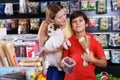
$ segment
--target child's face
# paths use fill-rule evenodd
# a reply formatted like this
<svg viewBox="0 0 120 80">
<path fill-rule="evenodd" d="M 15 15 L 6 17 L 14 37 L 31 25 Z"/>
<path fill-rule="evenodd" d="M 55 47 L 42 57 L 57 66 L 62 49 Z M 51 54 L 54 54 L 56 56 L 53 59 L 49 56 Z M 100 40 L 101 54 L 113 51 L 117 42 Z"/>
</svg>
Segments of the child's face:
<svg viewBox="0 0 120 80">
<path fill-rule="evenodd" d="M 85 31 L 86 24 L 84 18 L 81 16 L 78 17 L 72 20 L 72 27 L 75 33 L 77 32 L 81 32 Z"/>
<path fill-rule="evenodd" d="M 65 9 L 61 9 L 55 16 L 54 21 L 54 23 L 60 26 L 61 27 L 65 26 L 66 24 L 66 14 Z"/>
</svg>

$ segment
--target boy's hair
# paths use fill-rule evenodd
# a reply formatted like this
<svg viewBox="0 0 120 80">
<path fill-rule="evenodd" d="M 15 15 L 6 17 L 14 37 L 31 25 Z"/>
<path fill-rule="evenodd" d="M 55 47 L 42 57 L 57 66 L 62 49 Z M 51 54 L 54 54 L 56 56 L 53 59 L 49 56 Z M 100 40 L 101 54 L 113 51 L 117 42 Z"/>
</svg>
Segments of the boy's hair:
<svg viewBox="0 0 120 80">
<path fill-rule="evenodd" d="M 70 16 L 70 24 L 72 27 L 72 20 L 80 16 L 82 16 L 85 21 L 86 25 L 88 23 L 88 19 L 86 15 L 84 15 L 86 14 L 81 11 L 74 11 Z"/>
<path fill-rule="evenodd" d="M 49 24 L 53 18 L 54 20 L 54 18 L 58 11 L 59 11 L 64 8 L 63 7 L 63 6 L 59 4 L 51 3 L 53 4 L 49 4 L 46 9 L 46 19 L 48 22 Z"/>
</svg>

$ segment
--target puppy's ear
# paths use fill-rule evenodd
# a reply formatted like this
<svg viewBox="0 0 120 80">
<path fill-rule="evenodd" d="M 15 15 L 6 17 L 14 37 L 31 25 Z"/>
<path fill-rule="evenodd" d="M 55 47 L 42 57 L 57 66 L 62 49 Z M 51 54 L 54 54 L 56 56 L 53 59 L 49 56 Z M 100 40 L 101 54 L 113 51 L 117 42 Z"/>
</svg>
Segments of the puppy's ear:
<svg viewBox="0 0 120 80">
<path fill-rule="evenodd" d="M 54 24 L 54 28 L 56 31 L 59 27 L 57 24 Z"/>
</svg>

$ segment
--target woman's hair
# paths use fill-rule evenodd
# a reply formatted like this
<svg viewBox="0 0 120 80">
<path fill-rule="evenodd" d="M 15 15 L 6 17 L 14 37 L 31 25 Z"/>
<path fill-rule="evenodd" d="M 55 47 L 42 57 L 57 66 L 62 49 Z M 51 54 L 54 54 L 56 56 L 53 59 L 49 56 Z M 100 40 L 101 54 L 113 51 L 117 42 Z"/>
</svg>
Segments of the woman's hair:
<svg viewBox="0 0 120 80">
<path fill-rule="evenodd" d="M 58 4 L 52 3 L 53 4 L 49 4 L 46 9 L 46 19 L 48 22 L 49 24 L 53 18 L 54 20 L 54 18 L 58 11 L 59 11 L 64 8 L 63 7 L 63 6 Z"/>
<path fill-rule="evenodd" d="M 85 21 L 86 25 L 88 23 L 88 19 L 86 15 L 81 11 L 74 11 L 70 16 L 70 24 L 72 27 L 72 20 L 80 16 L 82 16 Z"/>
</svg>

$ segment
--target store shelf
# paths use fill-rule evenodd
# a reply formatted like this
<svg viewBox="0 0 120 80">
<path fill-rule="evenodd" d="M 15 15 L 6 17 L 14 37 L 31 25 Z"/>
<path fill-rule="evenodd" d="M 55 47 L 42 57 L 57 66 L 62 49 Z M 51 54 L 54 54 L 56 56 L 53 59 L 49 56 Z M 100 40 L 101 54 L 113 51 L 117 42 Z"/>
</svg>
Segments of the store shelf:
<svg viewBox="0 0 120 80">
<path fill-rule="evenodd" d="M 84 11 L 87 16 L 90 17 L 96 18 L 96 28 L 87 28 L 86 30 L 92 33 L 93 34 L 107 34 L 108 36 L 108 40 L 109 38 L 109 34 L 113 33 L 117 33 L 120 34 L 120 30 L 116 31 L 113 31 L 111 27 L 112 25 L 112 17 L 119 16 L 120 16 L 120 10 L 116 11 L 112 11 L 111 4 L 111 0 L 107 0 L 107 13 L 105 14 L 96 14 L 96 9 L 92 11 Z M 41 13 L 40 10 L 38 14 L 28 14 L 30 13 L 24 14 L 20 14 L 18 10 L 19 10 L 19 0 L 0 0 L 0 3 L 13 3 L 14 14 L 12 15 L 5 15 L 7 14 L 0 15 L 0 19 L 2 20 L 7 19 L 25 19 L 34 18 L 38 18 L 42 19 L 45 18 L 45 13 Z M 108 66 L 104 68 L 97 67 L 95 71 L 96 73 L 97 74 L 103 71 L 105 71 L 113 75 L 113 76 L 120 77 L 120 64 L 116 64 L 111 62 L 111 60 L 108 60 Z M 103 31 L 99 30 L 99 18 L 101 18 L 102 17 L 108 17 L 110 21 L 109 24 L 109 30 Z M 116 50 L 120 50 L 120 46 L 117 47 L 109 46 L 106 48 L 103 49 L 106 50 L 110 50 L 108 51 Z M 7 30 L 7 34 L 16 34 L 18 33 L 18 29 L 14 29 L 10 30 Z M 38 32 L 38 30 L 29 30 L 29 33 L 33 34 L 37 34 Z M 49 0 L 30 0 L 28 1 L 40 2 L 44 1 L 49 2 L 51 1 Z M 54 1 L 61 1 L 61 0 L 53 0 Z M 70 14 L 67 14 L 68 18 Z M 67 1 L 66 0 L 62 0 L 63 1 Z M 67 0 L 68 1 L 69 1 L 71 0 Z M 80 0 L 77 1 L 79 1 L 80 3 Z M 96 1 L 98 0 L 94 0 Z M 75 0 L 76 1 L 78 0 Z"/>
</svg>

